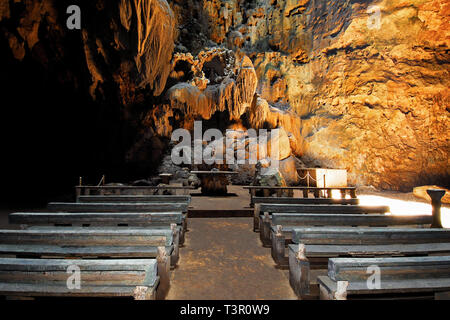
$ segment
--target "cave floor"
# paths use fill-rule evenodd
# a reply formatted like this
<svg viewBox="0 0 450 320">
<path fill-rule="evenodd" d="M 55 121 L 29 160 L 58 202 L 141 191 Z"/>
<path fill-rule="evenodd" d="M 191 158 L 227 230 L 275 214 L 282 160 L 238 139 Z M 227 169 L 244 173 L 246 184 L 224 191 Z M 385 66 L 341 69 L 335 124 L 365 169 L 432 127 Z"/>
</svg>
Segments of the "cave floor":
<svg viewBox="0 0 450 320">
<path fill-rule="evenodd" d="M 288 271 L 277 269 L 270 254 L 270 248 L 262 247 L 257 233 L 252 232 L 252 218 L 196 218 L 190 219 L 184 247 L 180 248 L 180 260 L 177 267 L 171 274 L 171 287 L 167 299 L 191 299 L 222 300 L 245 299 L 255 300 L 274 299 L 297 299 L 289 284 Z"/>
</svg>

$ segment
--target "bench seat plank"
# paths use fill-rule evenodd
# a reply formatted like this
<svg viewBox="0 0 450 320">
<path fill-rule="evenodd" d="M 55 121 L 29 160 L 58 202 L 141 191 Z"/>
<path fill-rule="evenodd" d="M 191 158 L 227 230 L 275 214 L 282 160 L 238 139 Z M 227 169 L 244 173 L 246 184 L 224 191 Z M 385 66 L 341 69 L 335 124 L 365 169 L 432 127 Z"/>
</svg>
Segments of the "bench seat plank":
<svg viewBox="0 0 450 320">
<path fill-rule="evenodd" d="M 328 277 L 334 281 L 366 281 L 370 274 L 367 273 L 368 267 L 373 266 L 380 268 L 381 276 L 381 282 L 388 280 L 407 280 L 417 278 L 450 278 L 450 256 L 428 256 L 424 257 L 390 257 L 358 258 L 330 258 L 328 261 Z"/>
<path fill-rule="evenodd" d="M 5 255 L 28 255 L 59 257 L 112 257 L 143 258 L 153 258 L 157 257 L 158 253 L 157 247 L 149 246 L 81 246 L 80 247 L 74 246 L 40 245 L 14 244 L 0 244 L 0 254 Z M 173 246 L 167 246 L 166 251 L 167 255 L 171 255 L 173 250 Z"/>
<path fill-rule="evenodd" d="M 33 224 L 37 223 L 54 224 L 87 224 L 91 223 L 112 224 L 136 224 L 140 225 L 145 224 L 169 224 L 171 223 L 182 224 L 184 218 L 181 212 L 156 212 L 148 213 L 126 212 L 120 212 L 104 213 L 100 212 L 96 213 L 86 212 L 73 213 L 57 212 L 53 212 L 49 213 L 41 212 L 24 213 L 20 212 L 16 213 L 11 213 L 9 216 L 9 224 Z"/>
<path fill-rule="evenodd" d="M 410 279 L 408 280 L 397 280 L 381 281 L 380 285 L 380 289 L 369 289 L 365 281 L 359 282 L 350 282 L 347 290 L 347 294 L 352 295 L 375 294 L 397 293 L 424 292 L 429 292 L 450 291 L 450 279 Z M 317 278 L 319 285 L 326 287 L 331 292 L 336 292 L 337 288 L 337 282 L 333 281 L 327 276 L 320 276 Z"/>
<path fill-rule="evenodd" d="M 185 195 L 90 195 L 88 196 L 81 196 L 77 197 L 77 202 L 84 203 L 101 203 L 120 202 L 124 203 L 129 202 L 133 203 L 134 202 L 171 202 L 185 202 L 190 203 L 192 197 Z"/>
<path fill-rule="evenodd" d="M 53 244 L 62 246 L 103 245 L 113 245 L 134 246 L 138 245 L 155 246 L 169 246 L 173 244 L 173 232 L 169 229 L 163 229 L 159 230 L 153 229 L 119 228 L 114 229 L 104 228 L 84 228 L 63 227 L 59 228 L 16 230 L 0 230 L 0 244 L 13 244 L 22 243 Z"/>
<path fill-rule="evenodd" d="M 450 243 L 419 243 L 417 244 L 398 244 L 376 245 L 305 245 L 307 257 L 325 257 L 327 258 L 343 256 L 362 256 L 385 255 L 416 255 L 439 254 L 445 253 L 450 254 Z M 296 256 L 299 246 L 298 244 L 289 244 L 289 255 Z"/>
<path fill-rule="evenodd" d="M 262 203 L 273 204 L 312 204 L 333 205 L 331 204 L 338 205 L 359 205 L 359 199 L 341 199 L 319 198 L 302 198 L 280 197 L 253 197 L 253 203 L 256 204 Z"/>
<path fill-rule="evenodd" d="M 333 215 L 308 213 L 302 214 L 295 214 L 273 213 L 272 216 L 260 216 L 261 225 L 260 230 L 260 239 L 264 246 L 271 246 L 271 235 L 276 226 L 281 225 L 284 236 L 287 240 L 291 239 L 292 231 L 295 227 L 310 226 L 333 226 L 337 227 L 366 226 L 375 227 L 398 226 L 429 226 L 433 218 L 429 215 L 401 216 L 378 214 L 363 215 L 357 214 L 348 214 L 350 215 L 340 214 Z"/>
<path fill-rule="evenodd" d="M 389 226 L 412 225 L 420 225 L 431 224 L 432 219 L 432 215 L 423 215 L 401 216 L 396 215 L 374 214 L 367 215 L 355 214 L 337 214 L 333 215 L 308 213 L 300 214 L 295 214 L 273 213 L 271 218 L 272 220 L 272 225 L 282 225 L 283 227 L 288 225 L 295 226 Z"/>
<path fill-rule="evenodd" d="M 171 212 L 176 211 L 187 212 L 189 204 L 186 202 L 169 203 L 159 202 L 153 202 L 123 203 L 119 202 L 113 203 L 74 203 L 54 202 L 50 202 L 47 206 L 49 210 L 57 212 L 122 212 L 162 212 L 166 211 Z"/>
<path fill-rule="evenodd" d="M 42 259 L 32 259 L 0 258 L 0 294 L 10 296 L 131 296 L 135 298 L 143 298 L 137 289 L 144 288 L 144 292 L 150 292 L 150 296 L 145 293 L 144 298 L 154 298 L 154 292 L 159 283 L 158 269 L 156 259 L 148 259 L 116 260 L 112 259 L 104 260 Z M 67 271 L 69 267 L 75 265 L 81 270 L 82 285 L 80 289 L 69 289 L 66 283 L 68 276 Z"/>
<path fill-rule="evenodd" d="M 317 213 L 340 214 L 358 214 L 381 213 L 386 213 L 390 211 L 389 206 L 369 206 L 353 205 L 349 206 L 343 205 L 325 205 L 317 204 L 319 205 L 296 204 L 272 204 L 261 203 L 259 206 L 260 213 L 268 212 L 269 213 Z"/>
<path fill-rule="evenodd" d="M 356 228 L 352 227 L 348 228 L 344 227 L 337 228 L 331 227 L 319 227 L 313 228 L 303 227 L 305 228 L 295 227 L 292 232 L 292 242 L 296 243 L 313 244 L 386 244 L 390 243 L 394 244 L 409 243 L 427 243 L 450 242 L 450 230 L 442 229 L 396 228 Z"/>
</svg>

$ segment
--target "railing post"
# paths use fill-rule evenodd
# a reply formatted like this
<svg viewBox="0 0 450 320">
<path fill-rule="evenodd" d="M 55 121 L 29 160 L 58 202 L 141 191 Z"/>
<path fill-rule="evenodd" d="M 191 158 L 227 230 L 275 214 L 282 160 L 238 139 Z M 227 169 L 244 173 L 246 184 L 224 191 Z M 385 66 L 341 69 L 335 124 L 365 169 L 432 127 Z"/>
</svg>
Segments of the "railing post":
<svg viewBox="0 0 450 320">
<path fill-rule="evenodd" d="M 431 227 L 434 228 L 443 228 L 441 220 L 441 200 L 444 195 L 445 195 L 446 191 L 447 190 L 439 189 L 427 189 L 427 193 L 430 197 L 431 198 L 432 210 L 432 223 Z"/>
</svg>

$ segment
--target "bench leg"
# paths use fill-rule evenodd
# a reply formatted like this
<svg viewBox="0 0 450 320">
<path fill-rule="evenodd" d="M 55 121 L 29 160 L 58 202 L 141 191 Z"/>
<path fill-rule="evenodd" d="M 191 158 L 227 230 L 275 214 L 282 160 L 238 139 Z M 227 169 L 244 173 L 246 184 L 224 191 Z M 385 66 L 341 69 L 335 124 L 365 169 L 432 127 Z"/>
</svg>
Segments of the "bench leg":
<svg viewBox="0 0 450 320">
<path fill-rule="evenodd" d="M 259 227 L 260 223 L 259 222 L 260 208 L 260 204 L 255 204 L 254 207 L 254 214 L 253 231 L 256 232 L 260 231 Z"/>
<path fill-rule="evenodd" d="M 174 268 L 179 260 L 179 248 L 180 232 L 176 224 L 171 224 L 171 226 L 173 233 L 173 244 L 174 248 L 170 259 L 171 267 Z"/>
<path fill-rule="evenodd" d="M 158 247 L 157 265 L 158 275 L 160 278 L 160 282 L 156 294 L 156 299 L 164 299 L 166 296 L 170 288 L 170 265 L 171 261 L 169 256 L 167 256 L 166 251 L 164 247 Z"/>
<path fill-rule="evenodd" d="M 320 292 L 320 300 L 347 300 L 347 289 L 349 284 L 348 281 L 338 281 L 337 284 L 337 290 L 335 291 L 331 291 L 326 287 L 321 284 L 320 284 L 319 288 Z"/>
<path fill-rule="evenodd" d="M 286 266 L 287 264 L 285 253 L 285 247 L 286 243 L 285 241 L 285 237 L 282 233 L 278 233 L 272 232 L 272 248 L 271 253 L 273 258 L 277 265 L 282 266 Z"/>
<path fill-rule="evenodd" d="M 260 224 L 260 239 L 264 247 L 271 247 L 272 243 L 271 242 L 271 223 L 270 216 L 266 213 L 263 220 Z"/>
<path fill-rule="evenodd" d="M 156 296 L 155 293 L 155 289 L 151 287 L 141 286 L 137 286 L 134 290 L 133 296 L 135 300 L 155 300 Z"/>
<path fill-rule="evenodd" d="M 250 207 L 252 208 L 254 207 L 253 198 L 255 196 L 256 192 L 254 189 L 249 189 L 250 197 Z"/>
<path fill-rule="evenodd" d="M 310 264 L 308 260 L 305 255 L 305 248 L 303 244 L 300 244 L 298 252 L 289 251 L 289 280 L 290 284 L 297 296 L 301 298 L 310 294 Z"/>
<path fill-rule="evenodd" d="M 320 296 L 320 300 L 334 300 L 333 297 L 332 293 L 329 292 L 327 288 L 322 285 L 319 286 Z"/>
<path fill-rule="evenodd" d="M 182 246 L 184 245 L 185 239 L 185 231 L 183 227 L 182 227 L 180 231 L 179 241 L 179 245 Z"/>
</svg>

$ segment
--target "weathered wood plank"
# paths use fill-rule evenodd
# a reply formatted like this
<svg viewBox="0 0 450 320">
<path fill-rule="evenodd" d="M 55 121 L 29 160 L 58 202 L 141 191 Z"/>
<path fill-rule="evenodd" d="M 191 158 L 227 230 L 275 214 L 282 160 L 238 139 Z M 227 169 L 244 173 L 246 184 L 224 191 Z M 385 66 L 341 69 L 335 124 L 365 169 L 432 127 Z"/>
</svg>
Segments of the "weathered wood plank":
<svg viewBox="0 0 450 320">
<path fill-rule="evenodd" d="M 357 298 L 358 295 L 373 295 L 374 299 L 376 295 L 391 294 L 397 294 L 400 299 L 402 294 L 411 293 L 428 293 L 432 294 L 436 292 L 446 291 L 450 289 L 450 279 L 411 279 L 394 281 L 396 280 L 382 281 L 381 284 L 380 289 L 369 289 L 366 282 L 350 282 L 347 288 L 347 295 L 354 296 Z M 337 282 L 333 281 L 327 276 L 318 276 L 318 282 L 321 288 L 321 299 L 326 298 L 322 296 L 322 292 L 327 292 L 331 297 L 337 290 Z"/>
<path fill-rule="evenodd" d="M 318 198 L 301 198 L 279 197 L 253 197 L 253 203 L 255 204 L 259 203 L 276 204 L 320 204 L 329 205 L 333 204 L 338 205 L 359 205 L 359 199 L 340 199 Z"/>
<path fill-rule="evenodd" d="M 370 214 L 366 215 L 354 214 L 337 214 L 333 215 L 323 214 L 312 214 L 308 213 L 304 214 L 294 214 L 274 213 L 271 215 L 272 225 L 295 226 L 390 226 L 413 225 L 427 225 L 431 224 L 431 215 L 400 216 L 377 214 Z"/>
<path fill-rule="evenodd" d="M 142 213 L 132 212 L 92 213 L 88 212 L 74 213 L 53 212 L 49 213 L 45 212 L 38 212 L 28 213 L 18 212 L 9 215 L 9 224 L 27 224 L 31 225 L 38 224 L 46 224 L 50 225 L 57 224 L 91 224 L 114 225 L 120 224 L 141 225 L 156 225 L 160 224 L 164 225 L 168 225 L 172 223 L 182 224 L 184 218 L 182 212 L 160 212 Z"/>
<path fill-rule="evenodd" d="M 89 296 L 93 297 L 102 296 L 131 296 L 137 299 L 155 299 L 155 291 L 160 279 L 158 274 L 159 266 L 156 259 L 104 260 L 36 259 L 26 259 L 0 258 L 0 294 L 10 296 Z M 71 265 L 80 268 L 82 285 L 79 289 L 69 289 L 66 282 L 70 275 L 66 272 Z"/>
<path fill-rule="evenodd" d="M 139 203 L 150 202 L 170 203 L 175 202 L 190 203 L 191 199 L 191 196 L 185 195 L 91 195 L 89 196 L 81 196 L 77 197 L 77 202 L 84 203 L 101 203 L 120 202 L 118 203 L 135 202 Z"/>
<path fill-rule="evenodd" d="M 269 246 L 271 242 L 270 240 L 271 230 L 281 224 L 283 233 L 286 239 L 291 239 L 292 231 L 295 227 L 310 226 L 361 226 L 379 227 L 388 226 L 401 226 L 424 225 L 428 226 L 431 222 L 431 216 L 426 215 L 416 216 L 398 216 L 378 214 L 363 215 L 359 214 L 337 214 L 333 215 L 325 214 L 315 214 L 305 213 L 307 214 L 283 213 L 274 213 L 263 220 L 261 225 L 260 238 L 264 246 Z"/>
<path fill-rule="evenodd" d="M 363 257 L 380 256 L 413 255 L 444 254 L 450 254 L 450 243 L 419 243 L 415 244 L 397 244 L 375 245 L 326 245 L 305 245 L 306 255 L 308 257 L 322 257 L 327 258 L 347 256 Z M 289 254 L 295 255 L 298 251 L 298 244 L 289 244 Z"/>
<path fill-rule="evenodd" d="M 106 246 L 110 245 L 133 246 L 141 245 L 142 246 L 169 246 L 173 244 L 173 235 L 171 229 L 151 229 L 123 228 L 111 229 L 62 227 L 64 228 L 42 229 L 12 230 L 0 230 L 0 244 L 16 244 L 20 243 L 25 244 L 41 244 L 65 246 L 85 246 L 102 245 Z"/>
<path fill-rule="evenodd" d="M 424 257 L 389 257 L 381 258 L 377 257 L 373 258 L 330 258 L 328 264 L 328 277 L 334 281 L 346 281 L 353 282 L 366 281 L 372 274 L 367 271 L 370 266 L 376 266 L 380 271 L 380 283 L 389 280 L 397 280 L 450 278 L 450 256 L 428 256 Z"/>
<path fill-rule="evenodd" d="M 315 205 L 293 204 L 270 204 L 260 203 L 260 212 L 262 213 L 266 212 L 271 213 L 318 213 L 341 214 L 366 214 L 385 213 L 390 211 L 390 208 L 387 206 L 370 206 L 352 205 L 348 206 L 340 205 Z"/>
<path fill-rule="evenodd" d="M 407 228 L 351 228 L 341 227 L 337 228 L 329 227 L 303 228 L 297 227 L 292 230 L 292 242 L 296 243 L 311 244 L 396 244 L 419 243 L 427 243 L 450 242 L 450 230 L 442 229 L 429 229 Z"/>
<path fill-rule="evenodd" d="M 52 202 L 48 204 L 48 209 L 53 211 L 68 212 L 138 212 L 142 213 L 147 212 L 188 212 L 188 202 L 178 203 L 162 203 L 158 202 L 148 203 L 99 203 L 74 203 Z"/>
<path fill-rule="evenodd" d="M 0 254 L 5 255 L 15 255 L 38 256 L 61 257 L 118 257 L 141 258 L 155 258 L 158 253 L 157 247 L 151 246 L 78 246 L 68 246 L 48 245 L 38 244 L 34 245 L 24 244 L 0 244 Z M 173 250 L 173 246 L 165 247 L 169 256 Z"/>
</svg>

